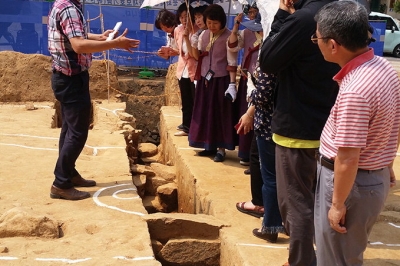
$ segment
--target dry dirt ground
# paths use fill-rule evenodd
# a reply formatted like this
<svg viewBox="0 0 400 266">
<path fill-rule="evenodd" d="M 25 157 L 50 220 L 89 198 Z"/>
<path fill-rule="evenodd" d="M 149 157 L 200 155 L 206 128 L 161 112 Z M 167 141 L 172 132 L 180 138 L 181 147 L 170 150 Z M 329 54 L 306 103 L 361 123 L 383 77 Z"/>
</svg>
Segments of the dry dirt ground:
<svg viewBox="0 0 400 266">
<path fill-rule="evenodd" d="M 87 200 L 73 202 L 49 199 L 49 191 L 54 177 L 53 172 L 57 156 L 59 129 L 50 129 L 54 109 L 52 109 L 54 98 L 50 85 L 51 66 L 50 57 L 36 54 L 29 55 L 15 52 L 1 51 L 0 57 L 0 216 L 15 208 L 19 208 L 34 217 L 47 217 L 58 222 L 64 237 L 57 239 L 46 239 L 35 237 L 8 237 L 0 236 L 0 265 L 61 265 L 69 263 L 78 263 L 82 265 L 160 265 L 154 258 L 146 223 L 141 218 L 146 212 L 133 186 L 123 136 L 116 129 L 117 117 L 114 112 L 118 109 L 125 109 L 125 103 L 118 103 L 106 100 L 109 92 L 108 83 L 113 88 L 118 88 L 117 71 L 114 63 L 110 62 L 110 82 L 107 81 L 107 64 L 100 60 L 95 60 L 90 70 L 91 82 L 90 86 L 92 99 L 103 99 L 103 103 L 98 105 L 96 126 L 90 131 L 87 143 L 77 163 L 77 168 L 84 177 L 98 181 L 96 187 L 81 189 L 90 192 L 93 197 Z M 10 231 L 16 234 L 32 230 L 27 222 L 21 221 L 22 213 L 20 217 L 16 216 L 10 221 L 0 221 L 0 235 Z M 33 103 L 38 109 L 30 111 L 25 110 L 25 103 Z M 40 232 L 44 228 L 39 225 L 36 231 Z M 111 90 L 111 98 L 116 93 Z"/>
<path fill-rule="evenodd" d="M 96 180 L 97 187 L 81 189 L 91 193 L 92 198 L 76 202 L 50 199 L 49 193 L 53 178 L 53 171 L 57 156 L 59 129 L 51 129 L 50 125 L 54 110 L 50 108 L 51 102 L 34 103 L 38 110 L 27 111 L 24 105 L 0 103 L 0 215 L 15 207 L 19 207 L 34 215 L 46 216 L 59 221 L 64 237 L 56 239 L 46 239 L 35 237 L 12 237 L 0 238 L 0 265 L 63 265 L 80 261 L 79 265 L 160 265 L 154 260 L 146 223 L 140 218 L 146 212 L 133 186 L 126 154 L 124 137 L 119 131 L 115 131 L 117 118 L 112 112 L 125 106 L 121 103 L 110 103 L 98 104 L 98 122 L 90 132 L 86 147 L 77 162 L 77 168 L 84 177 Z M 26 225 L 6 224 L 0 222 L 0 230 L 13 226 L 16 231 L 26 229 Z"/>
</svg>

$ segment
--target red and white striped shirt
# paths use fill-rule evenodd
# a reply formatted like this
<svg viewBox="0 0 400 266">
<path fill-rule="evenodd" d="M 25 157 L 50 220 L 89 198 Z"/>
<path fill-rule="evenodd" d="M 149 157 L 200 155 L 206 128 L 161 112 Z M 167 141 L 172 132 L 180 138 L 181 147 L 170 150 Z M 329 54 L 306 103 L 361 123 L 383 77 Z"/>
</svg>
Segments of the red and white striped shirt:
<svg viewBox="0 0 400 266">
<path fill-rule="evenodd" d="M 339 83 L 340 87 L 339 93 L 322 132 L 320 150 L 321 154 L 331 159 L 335 159 L 339 147 L 361 148 L 358 168 L 369 170 L 374 170 L 386 167 L 390 164 L 396 155 L 398 134 L 400 123 L 400 82 L 397 73 L 386 59 L 374 55 L 372 48 L 367 52 L 360 55 L 347 63 L 333 79 Z"/>
</svg>

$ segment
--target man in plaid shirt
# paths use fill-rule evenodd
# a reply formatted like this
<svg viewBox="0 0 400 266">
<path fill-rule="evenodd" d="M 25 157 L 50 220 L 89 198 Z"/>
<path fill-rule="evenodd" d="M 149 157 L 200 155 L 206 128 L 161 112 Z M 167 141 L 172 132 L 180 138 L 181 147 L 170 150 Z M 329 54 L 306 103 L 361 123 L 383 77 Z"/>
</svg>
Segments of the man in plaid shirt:
<svg viewBox="0 0 400 266">
<path fill-rule="evenodd" d="M 113 48 L 120 48 L 132 52 L 132 48 L 137 48 L 139 44 L 138 40 L 126 38 L 127 29 L 118 37 L 109 41 L 105 40 L 113 30 L 109 30 L 101 34 L 92 34 L 88 32 L 82 10 L 82 6 L 79 0 L 56 0 L 49 14 L 48 29 L 48 45 L 52 60 L 53 73 L 51 79 L 51 83 L 55 98 L 61 103 L 62 125 L 59 142 L 59 155 L 54 172 L 55 179 L 51 188 L 50 197 L 71 200 L 80 200 L 90 197 L 90 193 L 77 190 L 75 186 L 87 187 L 96 186 L 96 181 L 83 179 L 75 168 L 75 163 L 81 152 L 87 139 L 90 119 L 91 100 L 89 90 L 89 75 L 88 70 L 91 65 L 92 58 L 91 53 L 104 51 Z"/>
</svg>

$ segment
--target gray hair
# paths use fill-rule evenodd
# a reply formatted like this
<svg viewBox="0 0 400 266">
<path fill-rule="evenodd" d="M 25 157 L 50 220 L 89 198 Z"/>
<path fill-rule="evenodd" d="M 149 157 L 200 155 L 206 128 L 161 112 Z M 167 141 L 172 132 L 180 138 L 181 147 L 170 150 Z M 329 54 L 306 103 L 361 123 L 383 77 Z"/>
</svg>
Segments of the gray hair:
<svg viewBox="0 0 400 266">
<path fill-rule="evenodd" d="M 320 36 L 327 38 L 321 40 L 325 42 L 329 39 L 333 39 L 338 43 L 353 52 L 361 48 L 365 48 L 369 43 L 370 40 L 368 34 L 368 30 L 370 29 L 367 11 L 365 7 L 352 0 L 345 0 L 341 1 L 332 2 L 322 7 L 316 15 L 315 18 Z"/>
</svg>

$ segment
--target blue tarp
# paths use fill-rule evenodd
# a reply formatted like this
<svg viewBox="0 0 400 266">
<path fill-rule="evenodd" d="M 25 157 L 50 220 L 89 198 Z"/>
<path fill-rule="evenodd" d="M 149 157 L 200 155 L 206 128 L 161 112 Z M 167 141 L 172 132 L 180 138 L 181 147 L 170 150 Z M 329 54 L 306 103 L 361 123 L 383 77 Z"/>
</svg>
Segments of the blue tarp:
<svg viewBox="0 0 400 266">
<path fill-rule="evenodd" d="M 121 32 L 127 27 L 129 32 L 128 31 L 127 37 L 140 40 L 141 42 L 139 48 L 132 54 L 123 50 L 110 50 L 110 59 L 114 61 L 117 65 L 124 66 L 137 66 L 155 68 L 167 68 L 170 63 L 170 61 L 149 53 L 155 52 L 162 46 L 166 44 L 166 36 L 164 32 L 155 28 L 154 23 L 158 10 L 120 7 L 107 6 L 102 8 L 105 29 L 112 29 L 117 21 L 122 21 Z M 85 8 L 86 18 L 91 17 L 97 17 L 100 13 L 99 7 L 95 5 L 86 5 Z M 92 33 L 101 33 L 101 23 L 99 19 L 90 22 L 90 29 Z"/>
<path fill-rule="evenodd" d="M 383 52 L 384 42 L 386 27 L 386 21 L 370 21 L 370 25 L 374 28 L 373 37 L 377 41 L 370 43 L 372 44 L 368 45 L 374 49 L 374 54 L 379 56 L 383 56 Z"/>
<path fill-rule="evenodd" d="M 128 37 L 141 40 L 140 47 L 132 54 L 122 50 L 109 50 L 109 58 L 115 62 L 118 66 L 130 66 L 154 68 L 168 68 L 170 63 L 176 61 L 176 58 L 169 60 L 162 59 L 154 54 L 159 48 L 166 43 L 166 37 L 165 33 L 155 28 L 154 25 L 155 18 L 160 8 L 163 8 L 163 4 L 151 9 L 139 9 L 143 0 L 85 0 L 84 12 L 86 19 L 90 20 L 89 24 L 91 33 L 102 33 L 100 18 L 94 19 L 103 13 L 104 29 L 112 29 L 118 20 L 123 22 L 120 32 L 127 28 L 129 29 Z M 47 17 L 53 1 L 37 0 L 0 0 L 0 51 L 5 50 L 12 50 L 24 53 L 40 53 L 45 55 L 49 55 L 47 42 Z M 382 55 L 385 29 L 382 23 L 370 22 L 375 28 L 374 36 L 378 41 L 370 45 L 374 48 L 376 54 Z M 166 8 L 174 11 L 181 4 L 182 0 L 171 0 L 166 3 Z M 234 13 L 238 11 L 231 8 L 231 15 L 228 20 L 228 29 L 233 25 Z M 223 5 L 225 9 L 229 0 L 218 0 L 217 2 Z M 104 58 L 101 53 L 97 53 L 93 56 L 99 59 Z M 242 57 L 242 52 L 239 56 L 239 63 Z"/>
<path fill-rule="evenodd" d="M 163 4 L 151 9 L 139 8 L 143 0 L 85 0 L 84 10 L 84 14 L 89 23 L 91 33 L 102 33 L 100 18 L 94 19 L 103 13 L 104 29 L 112 29 L 118 20 L 123 22 L 120 32 L 127 28 L 129 32 L 127 36 L 141 41 L 140 47 L 132 53 L 122 50 L 109 50 L 109 58 L 115 62 L 118 66 L 132 66 L 154 68 L 168 68 L 170 63 L 176 61 L 176 58 L 169 60 L 163 59 L 151 53 L 155 52 L 166 43 L 166 37 L 165 33 L 155 28 L 154 23 L 157 14 L 160 8 L 163 8 Z M 45 55 L 49 55 L 47 42 L 47 17 L 53 1 L 25 0 L 0 0 L 0 51 L 8 50 L 12 50 L 24 53 L 40 53 Z M 177 9 L 182 0 L 173 0 L 166 3 L 166 8 L 173 11 Z M 100 53 L 95 53 L 94 57 L 98 59 L 105 57 Z M 228 25 L 232 25 L 233 17 L 231 15 Z"/>
<path fill-rule="evenodd" d="M 101 7 L 97 4 L 85 4 L 85 16 L 88 20 L 98 17 L 102 12 L 104 23 L 104 29 L 112 29 L 117 21 L 123 22 L 120 32 L 127 27 L 129 31 L 127 36 L 141 41 L 140 47 L 132 54 L 123 50 L 111 50 L 109 54 L 111 60 L 122 66 L 135 66 L 157 68 L 167 68 L 170 62 L 155 55 L 150 53 L 158 50 L 160 46 L 165 45 L 166 42 L 165 33 L 159 30 L 155 29 L 154 24 L 155 17 L 158 11 L 157 9 L 141 9 L 132 6 L 116 6 L 106 5 Z M 24 53 L 40 53 L 45 55 L 49 55 L 47 41 L 47 18 L 52 2 L 42 1 L 6 0 L 0 0 L 0 50 L 12 50 Z M 89 22 L 91 33 L 101 33 L 101 20 L 98 18 Z M 101 53 L 96 53 L 94 58 L 103 58 Z M 120 1 L 118 2 L 133 3 L 136 1 Z"/>
</svg>

